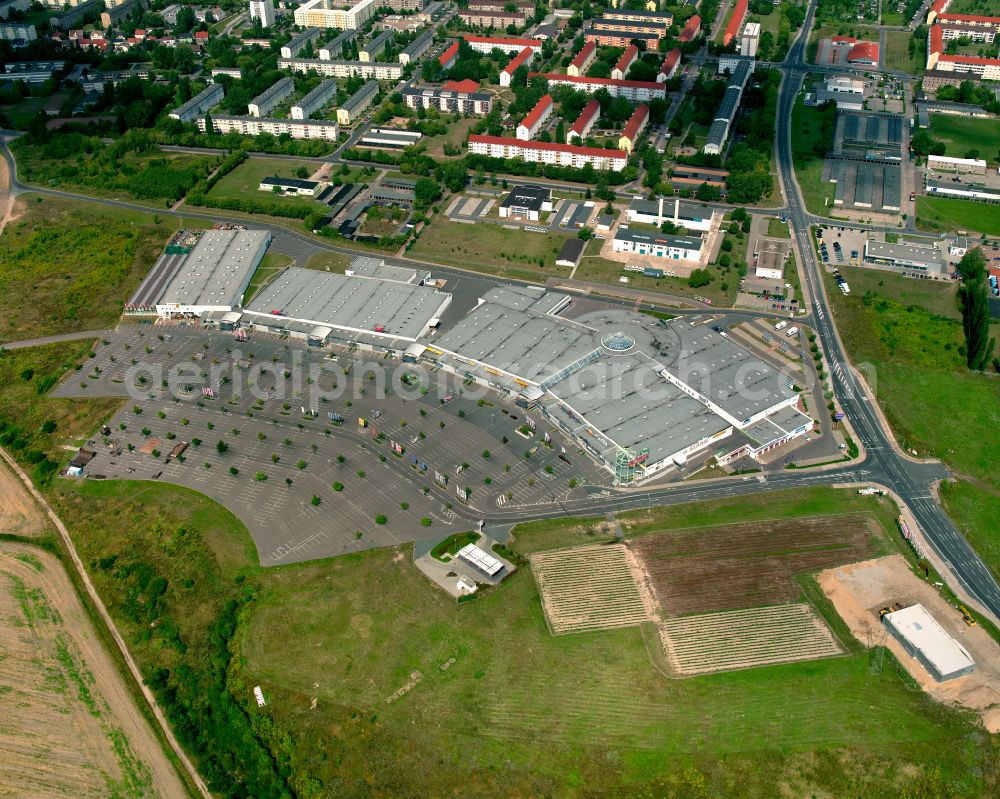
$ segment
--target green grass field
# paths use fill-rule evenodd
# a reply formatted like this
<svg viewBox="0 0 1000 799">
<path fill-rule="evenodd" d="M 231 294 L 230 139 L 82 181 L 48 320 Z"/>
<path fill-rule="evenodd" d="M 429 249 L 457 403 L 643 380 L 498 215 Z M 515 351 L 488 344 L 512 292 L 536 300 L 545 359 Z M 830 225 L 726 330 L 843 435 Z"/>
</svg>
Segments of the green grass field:
<svg viewBox="0 0 1000 799">
<path fill-rule="evenodd" d="M 251 280 L 246 290 L 244 302 L 248 303 L 262 287 L 269 283 L 278 273 L 295 262 L 291 256 L 279 253 L 266 253 Z"/>
<path fill-rule="evenodd" d="M 280 197 L 269 192 L 260 191 L 259 184 L 265 177 L 295 178 L 297 169 L 301 167 L 307 169 L 311 175 L 321 165 L 317 162 L 261 157 L 250 157 L 242 164 L 219 181 L 207 194 L 207 198 L 224 199 L 261 200 L 271 202 L 279 202 L 291 206 L 317 210 L 322 208 L 315 200 L 305 197 Z"/>
<path fill-rule="evenodd" d="M 994 236 L 1000 236 L 1000 218 L 995 205 L 973 201 L 920 195 L 916 197 L 917 225 L 920 229 L 936 232 L 953 232 L 957 230 L 967 230 Z"/>
<path fill-rule="evenodd" d="M 790 234 L 787 222 L 782 222 L 780 218 L 770 217 L 767 222 L 767 236 L 777 238 L 790 239 Z"/>
<path fill-rule="evenodd" d="M 318 252 L 311 255 L 305 264 L 306 268 L 342 273 L 349 265 L 352 259 L 348 256 L 334 252 Z"/>
<path fill-rule="evenodd" d="M 920 280 L 909 278 L 890 271 L 883 271 L 866 268 L 851 269 L 847 277 L 853 294 L 861 296 L 869 291 L 904 306 L 912 305 L 927 311 L 931 314 L 957 320 L 961 318 L 957 298 L 957 283 L 952 281 Z"/>
<path fill-rule="evenodd" d="M 451 222 L 442 214 L 435 216 L 431 224 L 424 228 L 416 242 L 408 252 L 409 257 L 462 267 L 491 274 L 531 280 L 543 280 L 547 277 L 567 277 L 570 269 L 555 266 L 555 259 L 567 236 L 560 234 L 541 234 L 489 224 L 468 224 Z"/>
<path fill-rule="evenodd" d="M 829 795 L 843 795 L 856 767 L 874 754 L 892 752 L 882 786 L 894 784 L 896 769 L 915 765 L 916 752 L 931 753 L 942 738 L 961 730 L 961 717 L 927 701 L 893 665 L 876 678 L 869 675 L 867 656 L 853 643 L 849 657 L 738 672 L 691 680 L 666 680 L 653 668 L 647 631 L 635 629 L 556 637 L 547 632 L 533 578 L 523 571 L 473 602 L 457 605 L 440 594 L 409 564 L 384 551 L 270 572 L 240 641 L 247 675 L 264 685 L 283 729 L 308 733 L 332 726 L 338 730 L 337 762 L 318 768 L 323 782 L 364 760 L 365 781 L 384 779 L 382 747 L 399 747 L 391 757 L 411 785 L 438 796 L 461 783 L 472 794 L 494 769 L 504 769 L 502 796 L 542 793 L 602 795 L 624 785 L 671 784 L 670 773 L 688 766 L 723 781 L 740 780 L 740 796 L 770 796 L 774 779 L 804 780 L 802 795 L 818 792 L 817 780 Z M 630 535 L 747 520 L 866 509 L 890 526 L 895 512 L 889 502 L 826 489 L 756 499 L 708 503 L 624 516 Z M 594 540 L 586 523 L 566 519 L 518 527 L 513 547 L 518 553 Z M 835 751 L 845 770 L 819 775 L 797 769 L 817 751 Z M 316 763 L 326 743 L 306 744 L 301 760 Z M 390 703 L 386 698 L 411 681 L 414 671 L 422 676 L 403 697 Z M 314 696 L 321 713 L 304 710 Z M 445 671 L 440 668 L 450 657 L 456 661 Z M 475 771 L 466 762 L 473 750 Z"/>
<path fill-rule="evenodd" d="M 890 660 L 880 676 L 870 676 L 867 656 L 854 644 L 846 657 L 678 681 L 664 679 L 650 663 L 648 631 L 634 629 L 554 637 L 546 629 L 533 579 L 525 569 L 499 588 L 460 606 L 434 589 L 406 558 L 385 550 L 267 571 L 256 568 L 245 530 L 215 504 L 184 489 L 156 484 L 72 483 L 59 491 L 86 563 L 132 563 L 137 553 L 168 581 L 162 618 L 176 624 L 189 645 L 183 659 L 196 658 L 215 609 L 238 590 L 256 596 L 234 634 L 239 657 L 230 682 L 245 707 L 252 708 L 251 685 L 261 684 L 269 705 L 257 728 L 287 762 L 294 784 L 315 789 L 346 786 L 344 795 L 356 795 L 361 785 L 384 796 L 447 795 L 460 788 L 466 796 L 606 795 L 623 789 L 681 796 L 727 795 L 725 786 L 739 783 L 741 797 L 769 796 L 776 781 L 787 781 L 804 794 L 842 795 L 855 780 L 864 780 L 867 795 L 893 796 L 903 773 L 909 786 L 947 785 L 948 796 L 978 795 L 979 773 L 992 769 L 984 741 L 958 748 L 943 743 L 967 735 L 964 717 L 926 699 Z M 772 494 L 767 502 L 752 503 L 754 518 L 861 509 L 891 517 L 890 503 L 819 488 L 804 494 Z M 110 568 L 91 567 L 144 668 L 179 663 L 179 654 L 142 638 L 141 626 L 128 621 L 121 582 Z M 730 500 L 664 514 L 654 529 L 691 524 L 713 524 L 747 518 L 743 502 Z M 517 549 L 552 538 L 538 525 L 518 534 Z M 129 519 L 137 532 L 126 541 L 103 521 Z M 390 704 L 386 698 L 410 682 L 412 688 Z M 704 781 L 715 793 L 691 792 Z"/>
<path fill-rule="evenodd" d="M 808 210 L 817 215 L 829 216 L 833 201 L 835 188 L 834 184 L 822 180 L 824 158 L 813 149 L 821 134 L 821 113 L 817 108 L 805 106 L 801 100 L 796 100 L 793 110 L 792 141 L 793 158 L 797 181 Z"/>
<path fill-rule="evenodd" d="M 916 47 L 911 57 L 909 45 L 913 35 L 908 31 L 887 31 L 885 52 L 883 58 L 884 68 L 900 70 L 916 75 L 922 74 L 925 63 L 925 58 L 922 48 Z M 891 25 L 904 25 L 903 21 L 887 22 L 882 24 Z M 901 14 L 893 14 L 894 17 L 902 18 Z M 883 18 L 891 15 L 883 13 Z"/>
<path fill-rule="evenodd" d="M 27 193 L 18 198 L 15 213 L 19 217 L 8 225 L 0 244 L 0 342 L 113 326 L 124 304 L 155 261 L 170 235 L 177 229 L 178 219 Z"/>
<path fill-rule="evenodd" d="M 946 144 L 946 156 L 965 158 L 970 150 L 977 150 L 979 158 L 985 159 L 990 165 L 996 165 L 1000 159 L 1000 125 L 994 117 L 984 119 L 951 114 L 931 114 L 930 119 L 932 136 Z"/>
<path fill-rule="evenodd" d="M 452 121 L 450 117 L 445 117 L 448 127 L 444 134 L 426 137 L 420 141 L 428 155 L 434 158 L 451 158 L 443 153 L 445 145 L 461 148 L 463 142 L 476 122 L 476 118 L 462 119 L 456 122 Z"/>
<path fill-rule="evenodd" d="M 880 287 L 856 288 L 851 272 L 852 294 L 844 298 L 827 275 L 827 291 L 842 339 L 854 365 L 870 364 L 869 382 L 874 382 L 873 390 L 902 445 L 940 458 L 957 470 L 1000 487 L 995 463 L 1000 463 L 1000 437 L 989 434 L 1000 426 L 1000 383 L 991 376 L 969 373 L 960 350 L 964 342 L 960 321 L 928 312 L 914 302 L 905 306 L 894 300 L 903 299 L 902 288 L 895 288 L 896 299 Z M 935 302 L 947 303 L 947 299 L 936 297 Z"/>
</svg>

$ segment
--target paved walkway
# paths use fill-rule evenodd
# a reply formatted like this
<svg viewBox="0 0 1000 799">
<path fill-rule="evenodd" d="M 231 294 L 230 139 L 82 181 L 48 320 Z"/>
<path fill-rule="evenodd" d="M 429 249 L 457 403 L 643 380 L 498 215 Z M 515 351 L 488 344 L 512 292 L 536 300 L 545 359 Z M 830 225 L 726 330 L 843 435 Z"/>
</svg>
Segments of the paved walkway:
<svg viewBox="0 0 1000 799">
<path fill-rule="evenodd" d="M 103 329 L 99 330 L 92 330 L 61 334 L 14 342 L 0 343 L 0 350 L 13 350 L 27 348 L 68 341 L 97 338 L 105 336 L 108 331 Z"/>
</svg>

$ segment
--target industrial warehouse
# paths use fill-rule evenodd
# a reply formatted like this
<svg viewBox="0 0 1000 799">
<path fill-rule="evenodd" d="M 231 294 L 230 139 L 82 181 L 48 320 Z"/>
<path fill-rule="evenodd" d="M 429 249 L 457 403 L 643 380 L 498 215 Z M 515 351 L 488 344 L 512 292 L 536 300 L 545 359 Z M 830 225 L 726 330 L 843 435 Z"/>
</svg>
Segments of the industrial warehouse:
<svg viewBox="0 0 1000 799">
<path fill-rule="evenodd" d="M 231 226 L 199 233 L 181 231 L 172 238 L 166 249 L 126 305 L 125 312 L 131 314 L 155 313 L 164 318 L 190 316 L 198 317 L 209 311 L 229 312 L 242 303 L 244 294 L 270 243 L 271 236 L 268 231 L 243 229 Z"/>
</svg>

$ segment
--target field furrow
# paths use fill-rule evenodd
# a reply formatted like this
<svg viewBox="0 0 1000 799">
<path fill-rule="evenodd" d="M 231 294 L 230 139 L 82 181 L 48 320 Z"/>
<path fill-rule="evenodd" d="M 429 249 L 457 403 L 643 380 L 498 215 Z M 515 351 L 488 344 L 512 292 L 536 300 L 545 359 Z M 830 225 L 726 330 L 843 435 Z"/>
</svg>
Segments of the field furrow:
<svg viewBox="0 0 1000 799">
<path fill-rule="evenodd" d="M 560 634 L 638 625 L 649 618 L 648 607 L 635 582 L 624 545 L 611 544 L 531 554 L 530 560 L 543 602 L 546 619 L 553 633 Z"/>
<path fill-rule="evenodd" d="M 782 605 L 668 619 L 661 625 L 661 636 L 669 665 L 681 676 L 761 666 L 769 664 L 841 655 L 842 650 L 830 631 L 807 604 Z"/>
</svg>

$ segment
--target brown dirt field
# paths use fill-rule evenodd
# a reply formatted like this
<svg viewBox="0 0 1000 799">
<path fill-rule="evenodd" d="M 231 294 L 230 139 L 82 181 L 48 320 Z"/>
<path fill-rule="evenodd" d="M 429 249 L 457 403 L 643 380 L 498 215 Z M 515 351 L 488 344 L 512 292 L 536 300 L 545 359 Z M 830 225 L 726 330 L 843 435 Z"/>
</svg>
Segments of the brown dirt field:
<svg viewBox="0 0 1000 799">
<path fill-rule="evenodd" d="M 968 627 L 957 610 L 934 587 L 915 574 L 902 556 L 893 555 L 824 571 L 816 579 L 857 640 L 869 647 L 880 640 L 882 627 L 878 614 L 879 609 L 895 602 L 908 606 L 921 603 L 946 631 L 966 648 L 976 662 L 976 669 L 970 674 L 939 684 L 916 659 L 907 654 L 892 636 L 886 635 L 885 644 L 924 691 L 936 700 L 965 707 L 980 713 L 985 727 L 992 733 L 1000 732 L 1000 646 L 980 627 Z"/>
<path fill-rule="evenodd" d="M 48 552 L 29 546 L 0 543 L 0 614 L 6 623 L 0 626 L 0 651 L 4 656 L 4 667 L 0 677 L 0 695 L 5 706 L 17 708 L 14 713 L 4 712 L 0 718 L 0 795 L 47 799 L 51 797 L 183 797 L 188 794 L 144 717 L 140 714 L 119 673 L 87 617 L 61 564 Z"/>
<path fill-rule="evenodd" d="M 47 527 L 45 516 L 25 489 L 23 484 L 0 460 L 0 533 L 34 536 L 41 534 Z"/>
<path fill-rule="evenodd" d="M 637 555 L 649 577 L 658 602 L 664 613 L 673 616 L 792 602 L 799 598 L 801 591 L 793 577 L 832 566 L 860 560 L 879 553 L 875 538 L 880 535 L 878 523 L 867 515 L 853 514 L 841 516 L 768 521 L 650 535 L 628 541 L 626 546 Z"/>
</svg>

